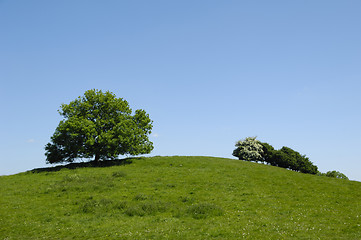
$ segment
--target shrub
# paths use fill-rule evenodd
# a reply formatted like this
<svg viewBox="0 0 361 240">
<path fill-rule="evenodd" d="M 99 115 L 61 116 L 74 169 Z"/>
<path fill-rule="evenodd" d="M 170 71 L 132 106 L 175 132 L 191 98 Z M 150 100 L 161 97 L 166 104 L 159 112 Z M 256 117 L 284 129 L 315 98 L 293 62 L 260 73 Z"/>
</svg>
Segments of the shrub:
<svg viewBox="0 0 361 240">
<path fill-rule="evenodd" d="M 236 148 L 233 152 L 233 156 L 237 157 L 241 160 L 258 162 L 259 161 L 263 161 L 263 147 L 260 141 L 256 140 L 256 137 L 248 137 L 243 140 L 240 140 L 235 144 Z"/>
<path fill-rule="evenodd" d="M 330 177 L 342 179 L 344 179 L 348 180 L 348 177 L 344 174 L 340 172 L 333 170 L 335 171 L 328 171 L 325 175 L 325 176 Z"/>
</svg>

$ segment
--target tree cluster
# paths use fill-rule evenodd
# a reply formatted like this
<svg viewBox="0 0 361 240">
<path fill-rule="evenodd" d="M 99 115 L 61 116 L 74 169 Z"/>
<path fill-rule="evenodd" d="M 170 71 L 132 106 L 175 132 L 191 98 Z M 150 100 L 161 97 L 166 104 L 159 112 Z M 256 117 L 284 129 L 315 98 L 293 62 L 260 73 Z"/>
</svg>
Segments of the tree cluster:
<svg viewBox="0 0 361 240">
<path fill-rule="evenodd" d="M 236 148 L 233 152 L 233 155 L 241 160 L 259 162 L 263 162 L 275 166 L 290 169 L 299 172 L 313 174 L 318 174 L 318 169 L 309 159 L 309 158 L 292 149 L 288 147 L 283 147 L 279 150 L 275 150 L 274 147 L 267 143 L 264 143 L 257 140 L 256 137 L 248 137 L 247 139 L 241 140 L 236 143 Z"/>
</svg>

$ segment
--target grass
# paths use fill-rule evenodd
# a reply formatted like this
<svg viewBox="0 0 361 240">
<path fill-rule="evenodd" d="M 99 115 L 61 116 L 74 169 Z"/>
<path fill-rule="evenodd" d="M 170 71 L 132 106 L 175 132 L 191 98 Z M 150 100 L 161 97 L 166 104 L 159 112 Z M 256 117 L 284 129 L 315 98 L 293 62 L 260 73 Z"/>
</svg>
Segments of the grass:
<svg viewBox="0 0 361 240">
<path fill-rule="evenodd" d="M 165 239 L 361 239 L 361 183 L 357 182 L 298 173 L 275 167 L 229 159 L 206 157 L 152 157 L 128 160 L 126 164 L 119 164 L 94 167 L 74 165 L 70 168 L 51 168 L 9 176 L 0 176 L 0 239 Z"/>
</svg>

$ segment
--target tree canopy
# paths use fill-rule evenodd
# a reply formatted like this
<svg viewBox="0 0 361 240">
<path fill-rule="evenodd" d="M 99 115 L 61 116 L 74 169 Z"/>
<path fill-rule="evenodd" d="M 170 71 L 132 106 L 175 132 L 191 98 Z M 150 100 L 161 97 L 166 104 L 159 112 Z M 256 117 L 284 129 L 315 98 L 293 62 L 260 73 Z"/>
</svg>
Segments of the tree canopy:
<svg viewBox="0 0 361 240">
<path fill-rule="evenodd" d="M 336 178 L 349 180 L 347 176 L 344 174 L 338 171 L 334 170 L 333 171 L 329 171 L 326 173 L 319 173 L 321 172 L 317 173 L 321 176 L 324 176 L 329 177 Z"/>
<path fill-rule="evenodd" d="M 257 140 L 256 141 L 256 137 L 248 137 L 243 140 L 240 140 L 235 144 L 236 148 L 233 152 L 233 156 L 237 157 L 241 160 L 250 161 L 256 161 L 254 162 L 262 161 L 263 149 L 263 147 L 261 143 Z"/>
<path fill-rule="evenodd" d="M 47 163 L 70 162 L 83 158 L 94 158 L 95 161 L 111 159 L 115 159 L 117 156 L 126 154 L 133 155 L 145 154 L 150 153 L 153 149 L 153 144 L 148 137 L 152 129 L 152 121 L 144 110 L 138 109 L 132 116 L 132 111 L 127 101 L 121 98 L 117 98 L 114 94 L 108 91 L 104 92 L 93 89 L 85 92 L 84 94 L 68 104 L 62 104 L 59 112 L 64 118 L 59 124 L 51 138 L 51 142 L 45 146 Z"/>
</svg>

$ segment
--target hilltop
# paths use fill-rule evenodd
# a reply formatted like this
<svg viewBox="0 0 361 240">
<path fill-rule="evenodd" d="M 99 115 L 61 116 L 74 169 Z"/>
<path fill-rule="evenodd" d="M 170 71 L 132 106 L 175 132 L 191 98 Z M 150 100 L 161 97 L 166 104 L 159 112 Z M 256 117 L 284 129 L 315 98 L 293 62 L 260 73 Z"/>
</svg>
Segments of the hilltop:
<svg viewBox="0 0 361 240">
<path fill-rule="evenodd" d="M 361 235 L 361 183 L 358 182 L 299 173 L 284 169 L 266 165 L 230 159 L 210 157 L 191 157 L 175 156 L 164 157 L 135 158 L 110 162 L 101 166 L 95 167 L 90 164 L 74 164 L 63 167 L 40 169 L 10 176 L 0 176 L 0 239 L 243 239 L 359 239 Z"/>
</svg>

